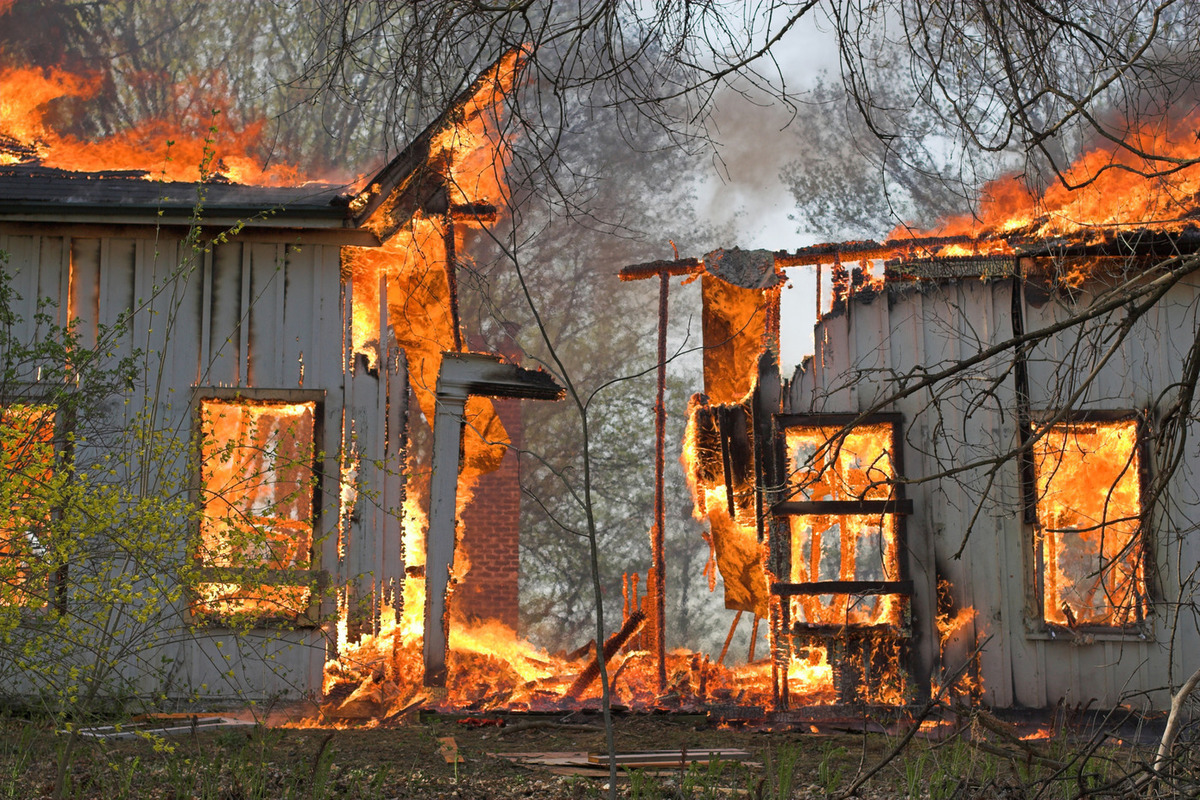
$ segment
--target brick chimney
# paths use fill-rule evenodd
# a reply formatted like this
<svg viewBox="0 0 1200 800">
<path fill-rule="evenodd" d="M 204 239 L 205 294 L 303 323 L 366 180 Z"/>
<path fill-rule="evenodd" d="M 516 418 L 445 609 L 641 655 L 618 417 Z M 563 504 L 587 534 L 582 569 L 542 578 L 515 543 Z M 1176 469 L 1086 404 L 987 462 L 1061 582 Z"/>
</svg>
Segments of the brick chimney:
<svg viewBox="0 0 1200 800">
<path fill-rule="evenodd" d="M 463 584 L 456 588 L 452 601 L 468 620 L 498 620 L 516 631 L 519 617 L 519 531 L 521 498 L 519 457 L 516 451 L 523 443 L 522 401 L 514 399 L 492 399 L 494 407 L 508 434 L 512 447 L 506 453 L 498 469 L 481 477 L 476 485 L 473 497 L 462 513 L 463 535 L 461 546 L 472 564 Z M 523 353 L 515 342 L 513 325 L 498 347 L 473 336 L 469 346 L 474 350 L 496 352 L 512 363 L 519 364 Z"/>
</svg>

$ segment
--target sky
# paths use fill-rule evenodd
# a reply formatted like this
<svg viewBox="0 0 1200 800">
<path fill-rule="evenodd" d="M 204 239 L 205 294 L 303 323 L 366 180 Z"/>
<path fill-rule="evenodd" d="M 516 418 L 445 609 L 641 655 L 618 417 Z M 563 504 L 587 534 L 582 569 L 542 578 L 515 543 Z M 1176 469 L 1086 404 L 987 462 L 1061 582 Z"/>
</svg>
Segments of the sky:
<svg viewBox="0 0 1200 800">
<path fill-rule="evenodd" d="M 779 174 L 785 165 L 803 155 L 786 145 L 790 137 L 777 135 L 785 130 L 794 113 L 778 101 L 764 99 L 754 102 L 733 92 L 724 93 L 712 123 L 712 133 L 719 146 L 704 169 L 706 195 L 700 195 L 699 214 L 717 227 L 732 226 L 735 239 L 724 246 L 746 249 L 793 250 L 819 242 L 812 234 L 797 229 L 797 223 L 791 218 L 796 202 Z M 836 74 L 838 63 L 837 43 L 832 33 L 811 16 L 795 27 L 780 43 L 778 54 L 780 72 L 789 89 L 802 94 L 822 71 Z M 816 321 L 814 268 L 789 268 L 788 283 L 781 300 L 781 369 L 787 378 L 804 356 L 813 352 L 813 327 Z M 785 143 L 782 147 L 764 146 L 764 142 Z"/>
</svg>

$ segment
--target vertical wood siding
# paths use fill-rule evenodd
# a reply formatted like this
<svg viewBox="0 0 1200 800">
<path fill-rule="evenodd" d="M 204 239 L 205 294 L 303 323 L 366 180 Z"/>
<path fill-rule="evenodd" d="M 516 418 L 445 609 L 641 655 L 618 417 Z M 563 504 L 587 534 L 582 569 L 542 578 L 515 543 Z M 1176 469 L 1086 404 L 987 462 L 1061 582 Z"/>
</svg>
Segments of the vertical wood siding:
<svg viewBox="0 0 1200 800">
<path fill-rule="evenodd" d="M 917 583 L 913 624 L 925 627 L 923 662 L 936 658 L 936 634 L 933 630 L 935 578 L 949 579 L 957 604 L 976 608 L 975 624 L 948 643 L 944 666 L 953 671 L 978 642 L 989 640 L 980 660 L 986 702 L 999 706 L 1047 707 L 1061 701 L 1073 705 L 1164 704 L 1173 603 L 1155 603 L 1151 638 L 1133 634 L 1052 637 L 1037 624 L 1040 611 L 1031 600 L 1035 577 L 1030 533 L 1022 523 L 1017 465 L 1009 462 L 984 496 L 986 476 L 982 468 L 948 480 L 917 482 L 906 489 L 915 509 L 907 524 L 909 567 Z M 794 412 L 864 412 L 922 374 L 949 366 L 1011 336 L 1012 282 L 966 280 L 899 288 L 869 300 L 852 300 L 844 313 L 828 315 L 816 325 L 814 357 L 795 372 L 787 403 Z M 987 392 L 979 391 L 1012 366 L 1011 354 L 972 369 L 958 385 L 943 385 L 932 392 L 924 389 L 876 411 L 899 411 L 905 420 L 904 472 L 910 478 L 933 475 L 949 466 L 1002 453 L 1017 444 L 1016 397 L 1011 373 Z M 1197 287 L 1179 286 L 1134 328 L 1127 341 L 1113 349 L 1090 391 L 1079 397 L 1078 408 L 1087 410 L 1152 409 L 1160 394 L 1176 380 L 1200 322 Z M 1055 336 L 1030 352 L 1029 367 L 1032 409 L 1041 411 L 1079 387 L 1098 355 L 1108 352 L 1096 324 L 1079 336 L 1069 332 Z M 1158 598 L 1177 599 L 1179 565 L 1200 563 L 1198 535 L 1168 545 L 1155 534 L 1167 521 L 1185 528 L 1198 500 L 1192 487 L 1200 462 L 1194 446 L 1172 485 L 1180 502 L 1148 532 L 1161 585 Z M 1022 298 L 1026 332 L 1049 324 L 1071 313 L 1068 303 L 1027 291 Z M 1193 626 L 1180 626 L 1175 643 L 1176 681 L 1186 654 L 1200 652 L 1200 635 Z M 963 538 L 975 515 L 975 524 L 964 547 Z"/>
<path fill-rule="evenodd" d="M 359 593 L 376 599 L 403 576 L 399 509 L 403 500 L 403 434 L 407 379 L 402 352 L 392 344 L 379 371 L 347 370 L 348 291 L 340 281 L 340 248 L 336 246 L 236 240 L 197 251 L 179 238 L 160 236 L 148 228 L 145 238 L 95 238 L 17 234 L 0 225 L 0 249 L 10 253 L 9 266 L 29 336 L 38 297 L 52 298 L 58 307 L 49 309 L 59 325 L 76 316 L 83 344 L 93 346 L 103 326 L 111 326 L 124 314 L 131 314 L 128 332 L 115 343 L 114 358 L 141 351 L 151 395 L 165 424 L 182 437 L 192 436 L 191 406 L 198 387 L 243 387 L 267 390 L 315 389 L 324 391 L 321 497 L 316 567 L 328 570 L 335 582 L 353 581 Z M 319 691 L 327 641 L 334 627 L 325 630 L 271 631 L 240 641 L 218 627 L 166 649 L 171 692 L 262 698 Z M 340 465 L 352 432 L 361 456 L 360 477 L 368 483 L 343 535 L 348 549 L 342 562 L 338 556 Z M 321 611 L 329 616 L 337 610 L 332 600 Z M 192 532 L 180 531 L 182 547 Z"/>
</svg>

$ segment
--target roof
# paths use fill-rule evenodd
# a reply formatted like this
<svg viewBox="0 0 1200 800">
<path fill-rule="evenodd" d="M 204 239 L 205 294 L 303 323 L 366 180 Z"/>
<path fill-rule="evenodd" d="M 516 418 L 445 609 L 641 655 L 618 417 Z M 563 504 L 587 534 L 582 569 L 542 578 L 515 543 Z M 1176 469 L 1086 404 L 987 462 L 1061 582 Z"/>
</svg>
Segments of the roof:
<svg viewBox="0 0 1200 800">
<path fill-rule="evenodd" d="M 217 179 L 203 183 L 156 181 L 144 170 L 80 172 L 26 163 L 0 165 L 0 222 L 47 224 L 160 225 L 183 226 L 200 219 L 207 227 L 240 227 L 316 231 L 339 244 L 373 246 L 390 237 L 409 216 L 444 199 L 443 164 L 435 163 L 430 147 L 434 137 L 461 116 L 476 95 L 495 82 L 497 73 L 505 64 L 517 62 L 519 51 L 511 51 L 501 56 L 460 94 L 451 105 L 366 184 L 368 188 L 355 195 L 356 188 L 350 184 L 308 183 L 296 186 L 273 187 L 239 184 Z M 12 153 L 12 142 L 0 142 Z"/>
<path fill-rule="evenodd" d="M 145 222 L 148 218 L 167 224 L 182 224 L 197 218 L 214 225 L 242 223 L 254 227 L 282 227 L 306 229 L 337 229 L 354 227 L 349 208 L 349 186 L 319 183 L 285 187 L 261 187 L 223 182 L 195 183 L 148 180 L 144 171 L 78 172 L 29 164 L 0 165 L 0 220 L 31 222 L 87 222 L 116 223 Z"/>
</svg>

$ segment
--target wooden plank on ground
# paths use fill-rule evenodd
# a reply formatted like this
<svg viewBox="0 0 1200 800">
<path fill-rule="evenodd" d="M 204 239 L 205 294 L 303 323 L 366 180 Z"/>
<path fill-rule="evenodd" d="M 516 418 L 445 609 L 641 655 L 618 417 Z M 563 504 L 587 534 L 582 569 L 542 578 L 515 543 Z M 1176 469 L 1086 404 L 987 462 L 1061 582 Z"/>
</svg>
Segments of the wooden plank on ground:
<svg viewBox="0 0 1200 800">
<path fill-rule="evenodd" d="M 619 766 L 630 767 L 685 767 L 693 763 L 707 763 L 717 760 L 731 760 L 744 761 L 750 759 L 750 752 L 736 748 L 697 748 L 691 749 L 665 750 L 615 754 L 615 761 Z M 589 763 L 605 766 L 609 766 L 610 760 L 607 754 L 589 753 L 588 758 Z"/>
</svg>

